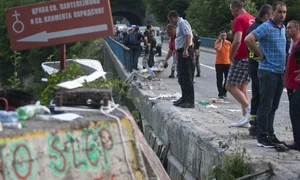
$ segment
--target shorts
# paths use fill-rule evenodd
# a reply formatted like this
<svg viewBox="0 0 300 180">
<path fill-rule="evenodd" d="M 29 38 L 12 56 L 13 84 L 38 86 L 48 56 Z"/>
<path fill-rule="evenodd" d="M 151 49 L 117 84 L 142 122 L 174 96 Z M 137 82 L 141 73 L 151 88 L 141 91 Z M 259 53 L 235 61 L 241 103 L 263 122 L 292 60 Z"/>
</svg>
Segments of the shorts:
<svg viewBox="0 0 300 180">
<path fill-rule="evenodd" d="M 227 79 L 227 81 L 233 84 L 241 85 L 243 82 L 248 83 L 250 82 L 250 77 L 248 73 L 248 58 L 244 58 L 246 59 L 235 60 L 232 62 L 230 67 Z"/>
</svg>

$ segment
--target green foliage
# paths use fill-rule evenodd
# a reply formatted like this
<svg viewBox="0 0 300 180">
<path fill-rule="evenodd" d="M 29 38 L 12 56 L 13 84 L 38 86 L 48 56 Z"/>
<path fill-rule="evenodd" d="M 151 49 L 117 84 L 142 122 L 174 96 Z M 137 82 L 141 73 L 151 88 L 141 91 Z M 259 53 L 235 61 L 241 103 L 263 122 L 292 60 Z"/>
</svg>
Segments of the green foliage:
<svg viewBox="0 0 300 180">
<path fill-rule="evenodd" d="M 190 6 L 186 9 L 187 19 L 190 23 L 192 27 L 192 28 L 196 30 L 200 36 L 205 37 L 217 37 L 220 31 L 226 29 L 231 29 L 230 22 L 231 24 L 232 16 L 229 8 L 230 2 L 230 0 L 191 0 L 190 2 Z"/>
<path fill-rule="evenodd" d="M 50 103 L 51 99 L 55 96 L 55 92 L 57 87 L 57 84 L 67 81 L 76 79 L 77 78 L 84 74 L 82 70 L 81 69 L 80 65 L 78 65 L 70 64 L 70 65 L 65 68 L 67 69 L 59 70 L 59 71 L 48 76 L 48 84 L 46 88 L 42 91 L 41 96 L 41 104 L 46 105 Z"/>
<path fill-rule="evenodd" d="M 244 6 L 247 12 L 254 16 L 255 17 L 259 16 L 258 15 L 258 11 L 256 6 L 254 2 L 250 0 L 245 0 L 244 2 Z"/>
<path fill-rule="evenodd" d="M 149 11 L 155 15 L 156 20 L 160 22 L 160 23 L 164 23 L 167 24 L 168 22 L 167 16 L 170 10 L 177 10 L 180 16 L 184 17 L 186 16 L 185 11 L 188 8 L 189 4 L 189 0 L 143 0 L 144 3 L 148 6 L 149 6 Z"/>
<path fill-rule="evenodd" d="M 229 147 L 227 143 L 222 143 L 224 142 L 219 141 L 219 147 L 222 151 L 221 152 L 217 157 L 217 161 L 215 165 L 212 168 L 212 174 L 216 179 L 217 180 L 234 180 L 237 178 L 242 177 L 248 174 L 249 174 L 249 168 L 247 162 L 249 158 L 246 153 L 246 149 L 244 148 L 239 148 L 239 147 L 232 150 L 230 150 L 230 155 L 224 154 L 225 151 L 229 149 Z"/>
<path fill-rule="evenodd" d="M 14 53 L 15 54 L 10 57 L 10 58 L 14 60 L 15 61 L 11 64 L 14 66 L 14 72 L 12 76 L 8 79 L 9 85 L 5 86 L 5 88 L 12 89 L 21 89 L 21 82 L 19 77 L 18 74 L 17 70 L 19 69 L 21 60 L 22 58 L 21 59 L 21 54 L 19 52 L 15 51 Z"/>
<path fill-rule="evenodd" d="M 129 98 L 128 90 L 130 86 L 128 83 L 124 82 L 119 79 L 113 78 L 100 78 L 96 80 L 91 82 L 86 82 L 82 85 L 84 85 L 84 87 L 97 88 L 104 88 L 109 89 L 107 88 L 112 88 L 113 92 L 113 98 L 117 103 L 122 102 L 124 102 L 125 98 Z"/>
<path fill-rule="evenodd" d="M 100 46 L 104 41 L 104 39 L 102 38 L 98 38 L 100 39 L 90 40 L 80 41 L 73 43 L 68 44 L 69 49 L 68 47 L 67 55 L 68 57 L 73 56 L 70 58 L 74 59 L 78 59 L 77 58 L 83 57 L 91 59 L 100 59 L 102 51 L 101 50 Z M 76 58 L 72 57 L 76 54 Z"/>
</svg>

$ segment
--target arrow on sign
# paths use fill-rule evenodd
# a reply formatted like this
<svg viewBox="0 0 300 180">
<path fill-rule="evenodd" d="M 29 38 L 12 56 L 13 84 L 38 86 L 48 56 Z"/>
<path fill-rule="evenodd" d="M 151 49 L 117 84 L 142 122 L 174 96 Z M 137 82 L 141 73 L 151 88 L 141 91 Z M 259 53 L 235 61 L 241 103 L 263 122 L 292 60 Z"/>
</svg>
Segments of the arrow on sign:
<svg viewBox="0 0 300 180">
<path fill-rule="evenodd" d="M 16 40 L 19 42 L 48 42 L 49 39 L 53 39 L 63 37 L 78 35 L 83 34 L 92 33 L 102 31 L 104 31 L 108 29 L 107 24 L 103 24 L 103 25 L 90 26 L 88 27 L 78 28 L 67 30 L 60 31 L 47 33 L 46 31 L 41 32 L 24 38 L 22 39 Z"/>
</svg>

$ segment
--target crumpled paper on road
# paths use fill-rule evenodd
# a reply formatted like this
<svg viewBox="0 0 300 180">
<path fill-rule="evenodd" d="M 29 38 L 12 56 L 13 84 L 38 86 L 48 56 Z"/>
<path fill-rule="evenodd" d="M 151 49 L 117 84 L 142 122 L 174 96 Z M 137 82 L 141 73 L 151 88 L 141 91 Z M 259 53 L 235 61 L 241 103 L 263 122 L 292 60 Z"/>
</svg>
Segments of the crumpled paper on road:
<svg viewBox="0 0 300 180">
<path fill-rule="evenodd" d="M 180 93 L 176 93 L 174 94 L 160 94 L 159 96 L 153 97 L 149 97 L 149 100 L 166 99 L 170 100 L 173 99 L 178 99 L 182 96 L 181 95 Z"/>
</svg>

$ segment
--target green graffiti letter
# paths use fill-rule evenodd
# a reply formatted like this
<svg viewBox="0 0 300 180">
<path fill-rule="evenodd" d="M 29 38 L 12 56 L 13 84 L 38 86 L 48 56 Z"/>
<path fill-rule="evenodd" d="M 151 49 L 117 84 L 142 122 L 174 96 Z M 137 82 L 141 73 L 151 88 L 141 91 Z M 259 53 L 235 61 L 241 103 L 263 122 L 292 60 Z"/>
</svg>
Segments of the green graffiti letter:
<svg viewBox="0 0 300 180">
<path fill-rule="evenodd" d="M 37 170 L 36 159 L 35 159 L 33 154 L 30 149 L 26 144 L 25 142 L 15 142 L 17 143 L 13 143 L 11 147 L 12 151 L 11 155 L 12 163 L 12 167 L 13 173 L 11 173 L 12 175 L 12 179 L 22 179 L 31 180 L 35 178 Z"/>
<path fill-rule="evenodd" d="M 85 147 L 84 150 L 86 154 L 87 159 L 89 163 L 89 169 L 93 170 L 97 170 L 101 169 L 100 157 L 98 148 L 102 148 L 100 147 L 98 147 L 94 134 L 90 133 L 86 134 L 83 134 L 82 139 L 85 139 L 83 140 L 82 141 L 82 147 Z"/>
<path fill-rule="evenodd" d="M 80 146 L 78 142 L 76 142 L 72 136 L 68 134 L 66 134 L 66 136 L 68 140 L 69 143 L 70 141 L 71 156 L 73 163 L 74 168 L 80 170 L 87 170 L 88 167 L 87 166 L 88 163 L 87 163 L 85 158 L 79 158 L 79 153 L 84 151 L 80 150 Z"/>
<path fill-rule="evenodd" d="M 67 157 L 63 151 L 63 147 L 62 149 L 59 145 L 60 140 L 59 136 L 52 136 L 52 135 L 48 137 L 48 146 L 50 157 L 53 156 L 56 158 L 51 158 L 51 160 L 49 166 L 53 173 L 54 174 L 57 176 L 64 176 L 66 172 L 69 168 L 69 165 Z M 52 160 L 55 159 L 57 160 Z"/>
<path fill-rule="evenodd" d="M 2 171 L 0 173 L 3 180 L 6 180 L 7 178 L 7 170 L 9 170 L 9 168 L 4 166 L 8 164 L 7 163 L 4 157 L 5 157 L 4 150 L 4 149 L 6 146 L 6 144 L 2 143 L 4 144 L 0 144 L 0 162 L 1 162 L 0 166 L 2 167 Z"/>
</svg>

